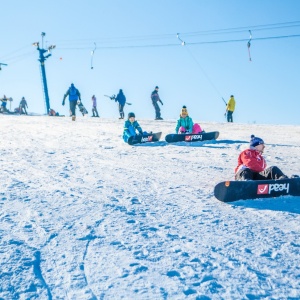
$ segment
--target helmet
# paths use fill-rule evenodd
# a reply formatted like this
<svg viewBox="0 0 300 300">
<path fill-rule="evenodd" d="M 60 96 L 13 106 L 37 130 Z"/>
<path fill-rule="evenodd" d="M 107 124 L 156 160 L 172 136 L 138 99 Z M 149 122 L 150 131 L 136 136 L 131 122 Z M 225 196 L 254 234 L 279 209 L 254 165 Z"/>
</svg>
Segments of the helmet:
<svg viewBox="0 0 300 300">
<path fill-rule="evenodd" d="M 129 112 L 131 113 L 128 113 L 128 119 L 132 117 L 136 118 L 135 117 L 135 114 L 133 112 Z"/>
</svg>

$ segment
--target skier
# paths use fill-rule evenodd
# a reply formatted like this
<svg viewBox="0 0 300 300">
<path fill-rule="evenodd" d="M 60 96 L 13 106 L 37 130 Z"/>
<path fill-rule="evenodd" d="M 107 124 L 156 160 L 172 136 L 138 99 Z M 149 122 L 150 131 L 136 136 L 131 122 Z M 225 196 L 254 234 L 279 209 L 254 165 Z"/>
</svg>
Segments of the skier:
<svg viewBox="0 0 300 300">
<path fill-rule="evenodd" d="M 28 109 L 27 100 L 26 102 L 25 97 L 22 97 L 22 98 L 19 105 L 19 110 L 20 114 L 26 114 L 27 116 L 26 106 Z"/>
<path fill-rule="evenodd" d="M 160 108 L 157 102 L 160 102 L 162 106 L 163 104 L 163 103 L 158 94 L 159 87 L 157 86 L 156 86 L 154 91 L 153 91 L 151 95 L 152 103 L 155 109 L 155 112 L 156 116 L 155 120 L 163 120 L 162 116 L 161 118 Z"/>
<path fill-rule="evenodd" d="M 93 102 L 92 107 L 93 116 L 91 117 L 99 117 L 99 115 L 97 109 L 97 101 L 95 95 L 93 95 L 92 98 L 92 104 Z"/>
<path fill-rule="evenodd" d="M 67 96 L 69 96 L 69 100 L 70 110 L 72 118 L 72 121 L 75 121 L 76 119 L 76 114 L 75 112 L 78 99 L 81 101 L 81 96 L 79 90 L 75 87 L 73 83 L 71 85 L 65 94 L 62 102 L 63 107 L 65 104 L 65 100 Z"/>
<path fill-rule="evenodd" d="M 192 133 L 197 134 L 203 132 L 200 125 L 196 123 L 194 124 L 192 119 L 188 114 L 187 107 L 185 106 L 183 106 L 181 110 L 180 118 L 178 119 L 177 124 L 175 130 L 175 132 L 179 134 L 184 133 Z"/>
<path fill-rule="evenodd" d="M 233 118 L 232 116 L 235 109 L 235 100 L 233 95 L 231 95 L 226 107 L 225 117 L 227 113 L 227 122 L 233 122 Z"/>
<path fill-rule="evenodd" d="M 261 138 L 251 135 L 250 145 L 249 149 L 247 149 L 241 152 L 238 158 L 238 164 L 235 170 L 235 178 L 237 181 L 248 180 L 261 180 L 280 179 L 284 179 L 288 178 L 277 166 L 273 166 L 266 168 L 267 165 L 265 160 L 262 155 L 264 151 L 265 146 L 264 142 Z M 296 177 L 296 175 L 293 176 Z"/>
<path fill-rule="evenodd" d="M 124 119 L 124 107 L 126 102 L 126 98 L 122 90 L 123 89 L 120 89 L 118 94 L 116 98 L 115 97 L 115 102 L 118 102 L 119 104 L 119 108 L 120 118 L 118 119 Z"/>
<path fill-rule="evenodd" d="M 138 133 L 142 135 L 143 133 L 142 129 L 138 122 L 135 119 L 135 114 L 132 112 L 131 111 L 128 115 L 128 120 L 126 120 L 124 124 L 123 139 L 126 143 L 130 137 L 136 135 L 136 131 L 138 131 Z"/>
</svg>

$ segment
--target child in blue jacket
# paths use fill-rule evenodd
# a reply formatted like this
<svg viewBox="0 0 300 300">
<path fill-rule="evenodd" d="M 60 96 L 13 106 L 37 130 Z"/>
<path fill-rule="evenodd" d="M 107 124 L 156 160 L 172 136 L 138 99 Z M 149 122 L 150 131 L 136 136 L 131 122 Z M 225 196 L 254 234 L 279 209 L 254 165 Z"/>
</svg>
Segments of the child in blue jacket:
<svg viewBox="0 0 300 300">
<path fill-rule="evenodd" d="M 129 137 L 134 136 L 136 135 L 136 131 L 138 131 L 139 134 L 143 135 L 143 132 L 141 127 L 137 121 L 135 119 L 135 114 L 132 112 L 131 111 L 128 115 L 128 120 L 125 121 L 123 135 L 123 140 L 126 142 L 128 142 Z"/>
</svg>

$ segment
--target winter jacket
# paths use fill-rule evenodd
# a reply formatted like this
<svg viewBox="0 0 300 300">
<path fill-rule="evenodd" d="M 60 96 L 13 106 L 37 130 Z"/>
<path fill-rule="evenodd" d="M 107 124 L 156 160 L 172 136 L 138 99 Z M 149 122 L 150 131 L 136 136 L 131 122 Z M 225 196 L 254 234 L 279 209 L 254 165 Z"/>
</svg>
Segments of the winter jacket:
<svg viewBox="0 0 300 300">
<path fill-rule="evenodd" d="M 236 168 L 235 169 L 235 173 L 236 173 L 240 170 L 247 168 L 248 168 L 255 172 L 260 172 L 264 171 L 267 165 L 265 160 L 261 153 L 255 149 L 247 149 L 243 151 L 239 154 L 238 160 L 238 164 Z"/>
<path fill-rule="evenodd" d="M 131 136 L 136 134 L 136 129 L 140 134 L 144 134 L 143 133 L 142 129 L 137 121 L 135 121 L 132 123 L 131 124 L 130 120 L 126 120 L 124 126 L 124 127 L 123 135 L 126 135 Z"/>
<path fill-rule="evenodd" d="M 27 101 L 24 99 L 23 98 L 20 102 L 20 103 L 19 107 L 20 106 L 23 108 L 27 107 L 28 109 Z"/>
<path fill-rule="evenodd" d="M 69 97 L 69 101 L 77 101 L 78 99 L 81 100 L 81 96 L 79 90 L 78 92 L 78 88 L 77 90 L 73 84 L 72 84 L 64 96 L 63 100 L 63 102 L 68 95 Z"/>
<path fill-rule="evenodd" d="M 235 108 L 235 101 L 234 97 L 231 97 L 228 102 L 226 109 L 226 111 L 229 111 L 234 112 Z"/>
<path fill-rule="evenodd" d="M 95 109 L 97 106 L 97 101 L 95 96 L 93 97 L 92 98 L 92 105 Z"/>
<path fill-rule="evenodd" d="M 117 103 L 118 101 L 120 105 L 125 105 L 126 101 L 126 98 L 124 94 L 119 92 L 115 100 Z"/>
<path fill-rule="evenodd" d="M 180 117 L 177 122 L 176 129 L 175 127 L 175 131 L 177 134 L 179 129 L 182 125 L 186 130 L 186 131 L 190 131 L 188 132 L 192 133 L 193 126 L 194 124 L 192 118 L 191 118 L 188 116 L 187 116 L 184 118 Z"/>
<path fill-rule="evenodd" d="M 160 98 L 157 91 L 155 90 L 154 90 L 151 95 L 152 102 L 155 103 L 158 101 L 162 104 L 163 104 L 161 99 Z"/>
</svg>

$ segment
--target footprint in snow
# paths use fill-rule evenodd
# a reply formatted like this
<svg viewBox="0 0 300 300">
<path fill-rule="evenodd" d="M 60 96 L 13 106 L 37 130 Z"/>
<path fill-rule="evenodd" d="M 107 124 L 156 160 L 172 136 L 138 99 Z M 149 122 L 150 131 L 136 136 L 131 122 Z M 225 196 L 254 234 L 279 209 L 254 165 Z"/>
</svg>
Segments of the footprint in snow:
<svg viewBox="0 0 300 300">
<path fill-rule="evenodd" d="M 134 198 L 132 198 L 131 201 L 132 204 L 140 204 L 142 203 L 138 200 L 140 199 Z"/>
</svg>

